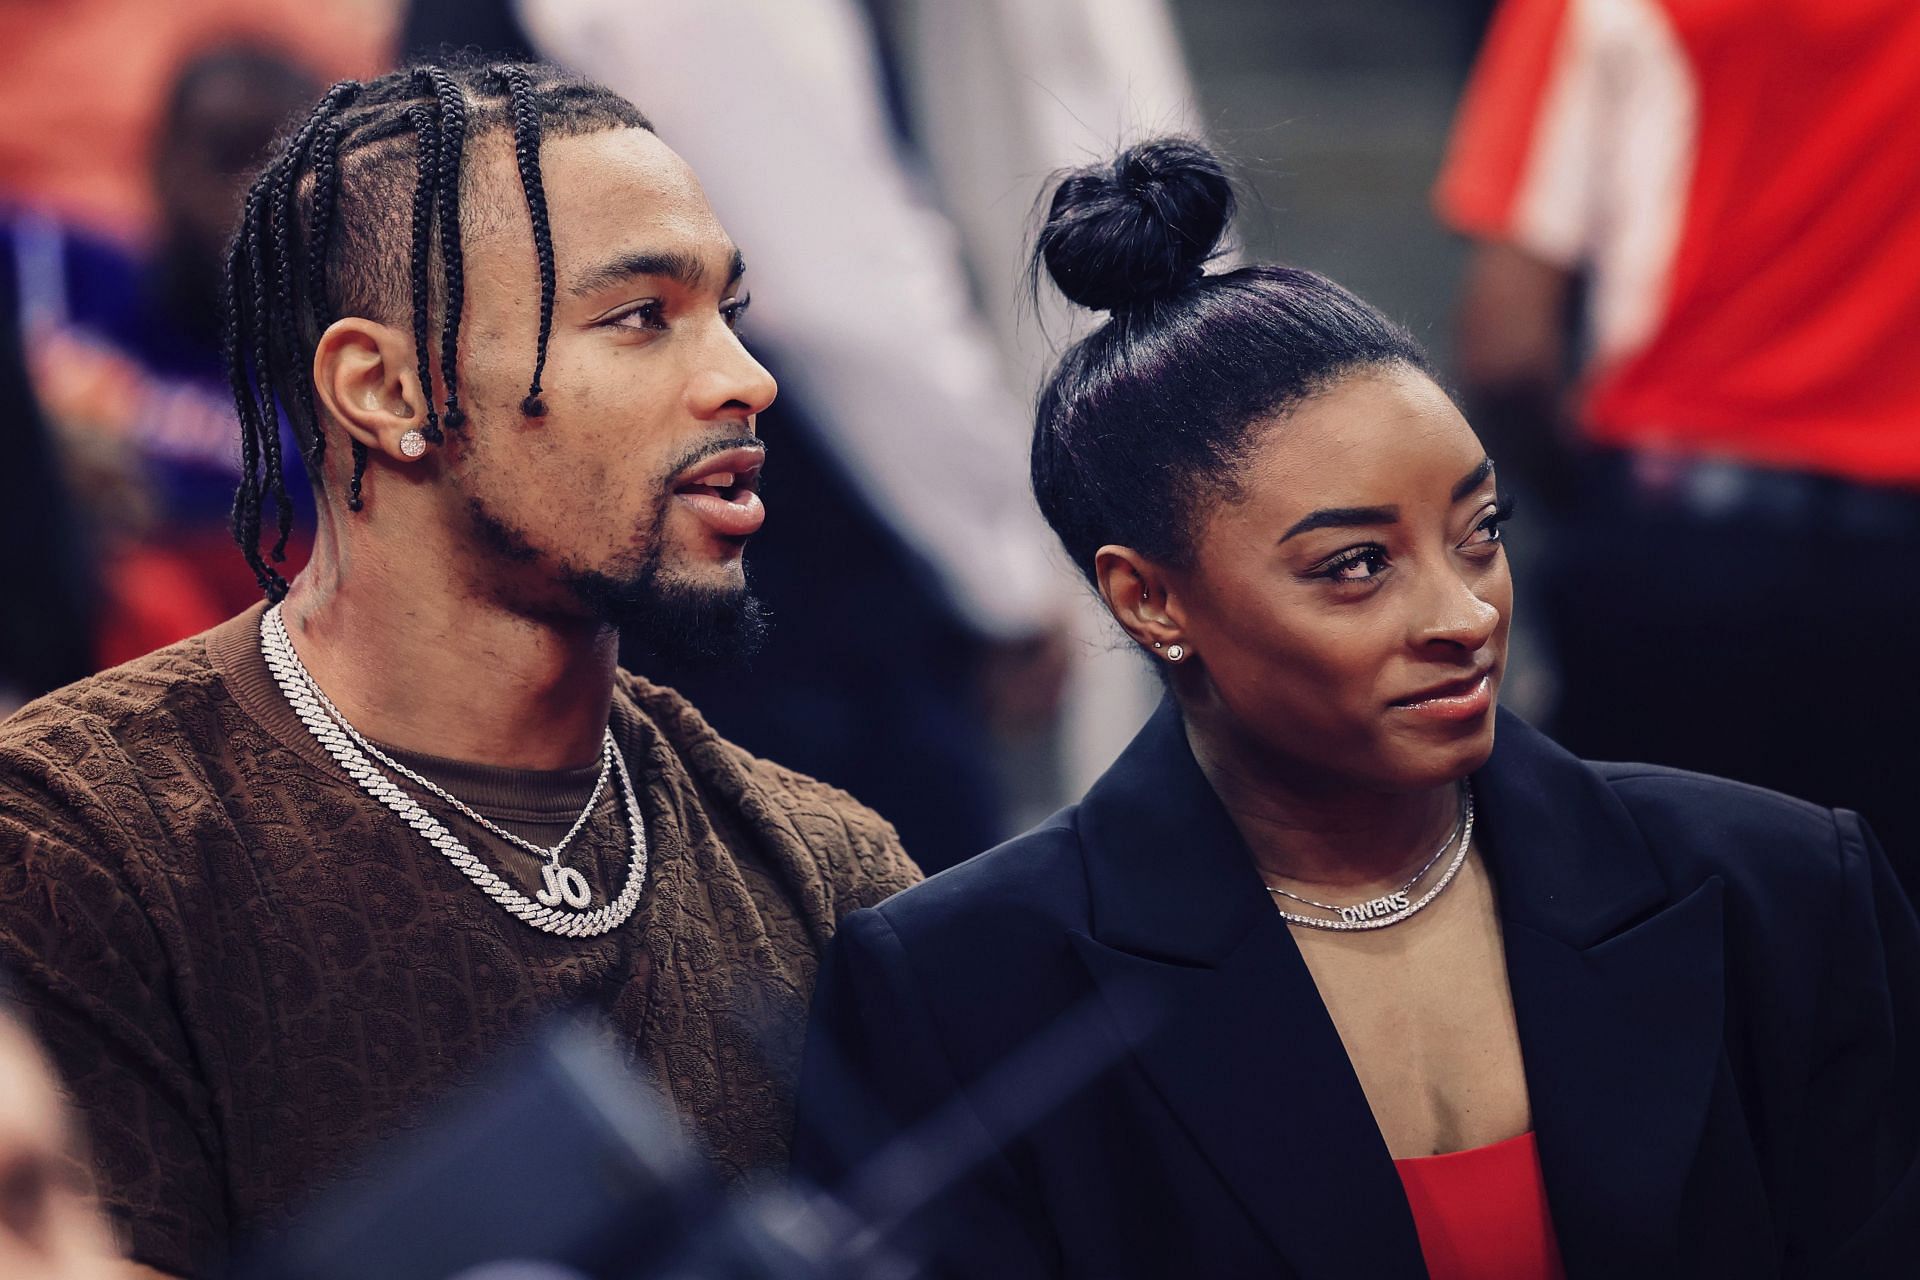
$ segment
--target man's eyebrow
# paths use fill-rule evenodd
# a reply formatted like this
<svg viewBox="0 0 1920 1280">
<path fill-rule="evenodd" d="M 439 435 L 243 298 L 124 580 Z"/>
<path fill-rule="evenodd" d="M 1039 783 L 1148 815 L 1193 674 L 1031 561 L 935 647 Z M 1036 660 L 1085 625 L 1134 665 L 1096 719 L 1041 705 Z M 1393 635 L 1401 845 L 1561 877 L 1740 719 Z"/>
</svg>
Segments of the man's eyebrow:
<svg viewBox="0 0 1920 1280">
<path fill-rule="evenodd" d="M 689 289 L 701 287 L 707 277 L 706 267 L 696 255 L 677 250 L 643 250 L 620 255 L 583 272 L 570 283 L 569 292 L 574 297 L 587 296 L 635 277 L 657 277 L 671 280 Z M 729 287 L 740 279 L 745 269 L 744 258 L 736 247 L 731 253 L 726 283 Z"/>
<path fill-rule="evenodd" d="M 1280 544 L 1300 534 L 1323 528 L 1336 527 L 1370 527 L 1396 523 L 1400 517 L 1396 506 L 1331 508 L 1317 510 L 1298 521 L 1279 539 Z"/>
<path fill-rule="evenodd" d="M 1486 457 L 1454 487 L 1451 496 L 1453 502 L 1457 503 L 1473 493 L 1494 472 L 1494 463 L 1491 457 Z"/>
</svg>

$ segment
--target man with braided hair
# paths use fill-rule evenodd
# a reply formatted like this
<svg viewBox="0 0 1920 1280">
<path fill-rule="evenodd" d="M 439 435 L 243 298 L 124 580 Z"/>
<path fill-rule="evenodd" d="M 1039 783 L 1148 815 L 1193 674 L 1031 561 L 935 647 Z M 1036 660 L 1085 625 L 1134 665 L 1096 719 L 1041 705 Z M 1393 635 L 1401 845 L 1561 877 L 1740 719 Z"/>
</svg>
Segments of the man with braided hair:
<svg viewBox="0 0 1920 1280">
<path fill-rule="evenodd" d="M 627 101 L 539 66 L 412 70 L 332 89 L 252 186 L 228 265 L 228 347 L 245 463 L 233 526 L 268 600 L 211 632 L 50 695 L 0 725 L 0 955 L 89 1124 L 102 1199 L 133 1260 L 169 1274 L 194 1273 L 235 1233 L 271 1225 L 298 1193 L 398 1126 L 550 1008 L 585 1003 L 605 1011 L 732 1177 L 783 1163 L 795 1059 L 818 954 L 840 917 L 916 878 L 889 826 L 842 794 L 732 748 L 674 693 L 615 669 L 617 633 L 660 655 L 722 659 L 751 648 L 764 626 L 743 575 L 742 548 L 762 520 L 755 420 L 775 386 L 739 342 L 743 264 L 686 168 Z M 291 518 L 279 421 L 290 420 L 319 496 L 312 558 L 289 583 L 282 558 Z"/>
</svg>

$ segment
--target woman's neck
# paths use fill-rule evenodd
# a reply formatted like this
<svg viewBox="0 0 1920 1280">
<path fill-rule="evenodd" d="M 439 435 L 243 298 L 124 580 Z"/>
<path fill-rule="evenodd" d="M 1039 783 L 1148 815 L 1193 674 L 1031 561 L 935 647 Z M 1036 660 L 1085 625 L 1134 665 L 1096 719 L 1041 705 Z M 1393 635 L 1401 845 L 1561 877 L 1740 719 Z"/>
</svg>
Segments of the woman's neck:
<svg viewBox="0 0 1920 1280">
<path fill-rule="evenodd" d="M 1254 757 L 1189 724 L 1188 737 L 1199 766 L 1249 848 L 1258 870 L 1269 883 L 1305 887 L 1344 897 L 1362 897 L 1375 890 L 1396 887 L 1427 861 L 1457 827 L 1460 798 L 1458 784 L 1448 783 L 1408 791 L 1386 790 L 1344 781 L 1327 773 Z"/>
</svg>

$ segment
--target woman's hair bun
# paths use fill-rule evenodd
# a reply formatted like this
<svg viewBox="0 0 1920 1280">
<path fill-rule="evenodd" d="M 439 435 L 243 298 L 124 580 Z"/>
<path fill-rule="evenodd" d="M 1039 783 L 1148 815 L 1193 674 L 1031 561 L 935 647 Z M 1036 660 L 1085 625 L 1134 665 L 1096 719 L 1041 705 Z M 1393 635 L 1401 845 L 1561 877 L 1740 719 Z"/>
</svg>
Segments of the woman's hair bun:
<svg viewBox="0 0 1920 1280">
<path fill-rule="evenodd" d="M 1117 311 L 1176 294 L 1197 280 L 1229 225 L 1235 203 L 1232 185 L 1219 158 L 1201 142 L 1175 135 L 1125 148 L 1111 163 L 1068 173 L 1054 190 L 1047 218 L 1036 243 L 1036 268 L 1042 261 L 1058 288 L 1071 301 L 1094 310 Z"/>
</svg>

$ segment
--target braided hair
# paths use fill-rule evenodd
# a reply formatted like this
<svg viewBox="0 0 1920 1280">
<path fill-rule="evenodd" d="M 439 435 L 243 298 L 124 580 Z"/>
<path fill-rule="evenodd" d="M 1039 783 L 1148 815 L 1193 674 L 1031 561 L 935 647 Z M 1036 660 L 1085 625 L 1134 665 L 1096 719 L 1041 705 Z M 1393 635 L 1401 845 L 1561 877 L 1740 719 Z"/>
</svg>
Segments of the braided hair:
<svg viewBox="0 0 1920 1280">
<path fill-rule="evenodd" d="M 275 566 L 283 561 L 293 519 L 282 455 L 281 419 L 284 415 L 318 486 L 327 438 L 310 372 L 319 337 L 334 319 L 349 314 L 411 326 L 426 409 L 425 437 L 435 444 L 467 423 L 459 402 L 458 345 L 465 290 L 461 232 L 462 160 L 470 140 L 509 133 L 532 230 L 540 292 L 539 336 L 530 386 L 520 408 L 529 419 L 545 415 L 541 392 L 556 290 L 553 246 L 538 153 L 544 136 L 567 137 L 619 128 L 652 128 L 643 114 L 614 92 L 540 65 L 505 64 L 481 67 L 414 66 L 367 83 L 341 81 L 290 131 L 247 195 L 227 261 L 225 353 L 241 432 L 242 476 L 232 510 L 232 531 L 267 598 L 278 601 L 289 586 Z M 368 449 L 352 439 L 347 509 L 360 512 Z M 439 369 L 446 411 L 436 409 L 431 336 L 436 308 L 439 313 Z M 269 552 L 261 550 L 263 513 L 271 502 L 277 536 Z M 402 189 L 410 165 L 412 202 L 403 212 L 388 193 Z"/>
</svg>

